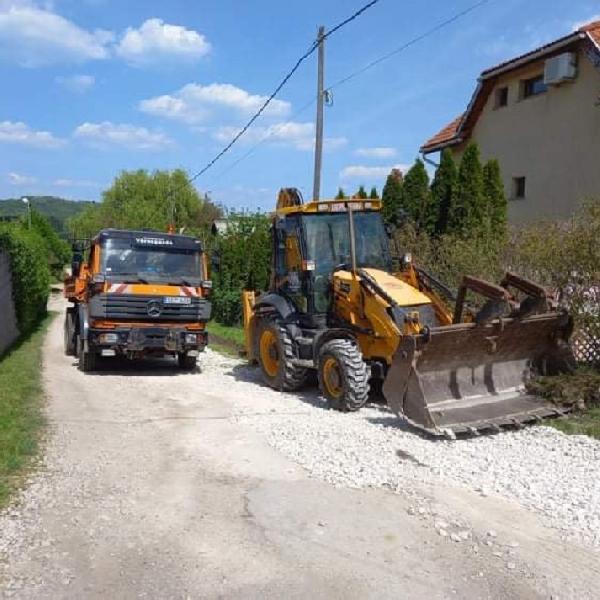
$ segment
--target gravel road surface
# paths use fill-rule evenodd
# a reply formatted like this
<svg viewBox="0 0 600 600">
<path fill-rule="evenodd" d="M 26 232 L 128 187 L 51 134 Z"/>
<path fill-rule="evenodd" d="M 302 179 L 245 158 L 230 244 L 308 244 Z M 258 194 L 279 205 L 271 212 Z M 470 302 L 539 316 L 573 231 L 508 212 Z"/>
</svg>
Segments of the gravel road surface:
<svg viewBox="0 0 600 600">
<path fill-rule="evenodd" d="M 325 410 L 314 390 L 295 395 L 279 394 L 260 385 L 257 370 L 210 351 L 201 357 L 198 373 L 182 374 L 170 361 L 136 364 L 106 362 L 99 373 L 83 375 L 62 351 L 62 318 L 55 319 L 45 345 L 48 434 L 45 455 L 12 505 L 0 515 L 0 590 L 6 598 L 494 598 L 594 598 L 600 577 L 598 545 L 598 445 L 590 440 L 564 437 L 545 428 L 463 442 L 435 443 L 403 428 L 385 411 L 371 407 L 359 415 L 343 415 Z M 528 473 L 537 475 L 528 485 Z"/>
</svg>

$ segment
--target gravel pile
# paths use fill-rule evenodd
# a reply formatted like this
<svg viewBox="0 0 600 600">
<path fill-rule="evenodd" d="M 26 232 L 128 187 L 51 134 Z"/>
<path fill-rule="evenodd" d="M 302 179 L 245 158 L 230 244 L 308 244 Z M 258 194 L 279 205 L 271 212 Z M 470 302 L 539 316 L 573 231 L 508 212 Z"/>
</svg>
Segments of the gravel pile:
<svg viewBox="0 0 600 600">
<path fill-rule="evenodd" d="M 508 498 L 541 515 L 548 524 L 562 531 L 565 539 L 572 539 L 600 549 L 600 442 L 584 436 L 568 436 L 549 427 L 529 427 L 522 430 L 463 440 L 432 440 L 405 426 L 386 407 L 370 406 L 357 413 L 343 414 L 327 410 L 323 401 L 313 388 L 297 394 L 279 394 L 259 384 L 249 395 L 247 381 L 261 382 L 259 371 L 209 352 L 201 359 L 207 373 L 214 369 L 221 370 L 232 386 L 244 385 L 247 399 L 236 407 L 239 418 L 266 436 L 271 445 L 304 467 L 314 476 L 336 485 L 355 487 L 383 487 L 410 494 L 410 482 L 434 483 L 436 479 L 463 485 L 483 495 L 497 495 Z"/>
</svg>

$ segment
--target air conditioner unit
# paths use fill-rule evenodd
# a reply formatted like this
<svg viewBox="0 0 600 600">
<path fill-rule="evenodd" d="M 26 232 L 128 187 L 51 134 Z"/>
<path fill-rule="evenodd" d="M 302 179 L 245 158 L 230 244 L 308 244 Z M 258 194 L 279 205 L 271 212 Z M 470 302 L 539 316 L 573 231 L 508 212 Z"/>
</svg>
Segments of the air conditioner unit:
<svg viewBox="0 0 600 600">
<path fill-rule="evenodd" d="M 544 78 L 545 85 L 559 85 L 565 82 L 574 80 L 577 75 L 577 58 L 575 53 L 569 52 L 551 58 L 545 61 Z"/>
</svg>

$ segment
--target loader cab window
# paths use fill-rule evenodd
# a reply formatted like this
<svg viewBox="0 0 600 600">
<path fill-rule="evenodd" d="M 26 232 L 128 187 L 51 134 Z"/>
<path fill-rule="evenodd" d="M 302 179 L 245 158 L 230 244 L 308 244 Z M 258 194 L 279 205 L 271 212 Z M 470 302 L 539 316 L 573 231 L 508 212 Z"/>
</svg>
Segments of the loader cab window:
<svg viewBox="0 0 600 600">
<path fill-rule="evenodd" d="M 330 274 L 338 266 L 351 263 L 348 213 L 343 212 L 339 213 L 307 215 L 303 217 L 306 232 L 307 258 L 314 262 L 316 273 Z M 387 237 L 380 213 L 376 212 L 356 212 L 354 216 L 356 243 L 356 254 L 357 266 L 365 268 L 375 268 L 391 272 L 391 259 Z"/>
<path fill-rule="evenodd" d="M 331 299 L 331 275 L 338 268 L 345 266 L 349 268 L 351 261 L 349 218 L 347 212 L 303 215 L 303 223 L 306 234 L 306 257 L 312 267 L 312 304 L 316 313 L 328 312 Z M 354 217 L 356 244 L 356 259 L 358 267 L 380 269 L 390 273 L 392 269 L 388 240 L 380 213 L 376 212 L 355 212 Z"/>
</svg>

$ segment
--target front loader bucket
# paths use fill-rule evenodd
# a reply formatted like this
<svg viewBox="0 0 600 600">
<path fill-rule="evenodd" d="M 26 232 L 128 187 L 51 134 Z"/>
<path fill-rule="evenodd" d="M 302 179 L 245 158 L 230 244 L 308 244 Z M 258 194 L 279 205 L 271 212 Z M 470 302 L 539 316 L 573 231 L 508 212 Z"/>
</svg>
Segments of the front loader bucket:
<svg viewBox="0 0 600 600">
<path fill-rule="evenodd" d="M 540 420 L 545 417 L 563 414 L 565 410 L 526 392 L 525 385 L 535 371 L 542 372 L 561 370 L 574 361 L 568 345 L 569 317 L 563 313 L 551 312 L 521 319 L 513 318 L 503 319 L 484 324 L 464 323 L 433 328 L 428 336 L 405 336 L 394 357 L 383 388 L 384 394 L 392 410 L 415 426 L 433 434 L 453 437 L 457 434 L 499 430 L 502 426 L 512 426 Z"/>
</svg>

